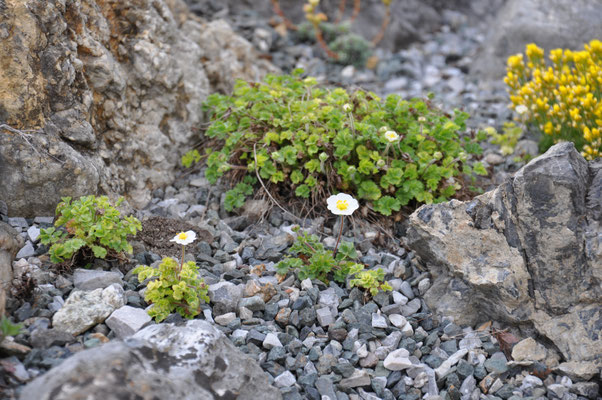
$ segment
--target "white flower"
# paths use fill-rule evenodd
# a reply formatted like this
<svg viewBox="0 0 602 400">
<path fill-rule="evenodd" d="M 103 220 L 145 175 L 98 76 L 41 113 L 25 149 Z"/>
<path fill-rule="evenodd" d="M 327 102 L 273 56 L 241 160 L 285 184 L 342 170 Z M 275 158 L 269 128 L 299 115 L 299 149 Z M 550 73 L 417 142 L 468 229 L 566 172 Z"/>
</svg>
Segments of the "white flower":
<svg viewBox="0 0 602 400">
<path fill-rule="evenodd" d="M 399 135 L 394 131 L 386 131 L 384 135 L 389 142 L 393 142 L 398 140 L 399 139 Z"/>
<path fill-rule="evenodd" d="M 330 196 L 327 200 L 327 206 L 330 211 L 336 215 L 351 215 L 355 210 L 359 208 L 358 201 L 351 196 L 347 194 L 343 193 L 338 193 L 340 194 Z"/>
<path fill-rule="evenodd" d="M 426 122 L 426 118 L 424 116 L 420 116 L 418 119 L 419 122 Z"/>
<path fill-rule="evenodd" d="M 196 240 L 196 233 L 193 231 L 188 231 L 186 232 L 181 232 L 177 234 L 174 238 L 169 241 L 174 242 L 175 242 L 182 245 L 187 245 L 191 243 Z"/>
<path fill-rule="evenodd" d="M 343 109 L 346 113 L 347 112 L 351 111 L 351 107 L 352 108 L 350 104 L 345 104 L 343 105 Z"/>
<path fill-rule="evenodd" d="M 519 114 L 522 115 L 528 112 L 529 111 L 527 106 L 521 104 L 515 107 L 515 111 Z"/>
<path fill-rule="evenodd" d="M 380 133 L 383 133 L 389 131 L 389 128 L 386 126 L 382 126 L 379 130 Z"/>
</svg>

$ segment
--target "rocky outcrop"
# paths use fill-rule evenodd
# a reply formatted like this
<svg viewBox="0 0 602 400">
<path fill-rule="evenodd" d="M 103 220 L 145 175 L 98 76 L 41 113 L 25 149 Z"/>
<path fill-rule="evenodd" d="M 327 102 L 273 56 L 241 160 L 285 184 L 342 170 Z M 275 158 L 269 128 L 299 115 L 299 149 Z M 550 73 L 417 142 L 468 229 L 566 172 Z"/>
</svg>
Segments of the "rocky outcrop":
<svg viewBox="0 0 602 400">
<path fill-rule="evenodd" d="M 245 355 L 207 321 L 193 320 L 180 327 L 170 324 L 152 325 L 142 330 L 126 341 L 113 341 L 100 347 L 80 352 L 27 385 L 22 392 L 20 399 L 59 400 L 92 398 L 121 399 L 229 399 L 252 400 L 258 399 L 273 400 L 282 398 L 279 391 L 268 383 L 268 377 L 255 362 Z"/>
<path fill-rule="evenodd" d="M 533 42 L 548 51 L 557 48 L 568 48 L 574 50 L 582 50 L 584 44 L 592 40 L 602 38 L 602 24 L 600 24 L 600 15 L 602 15 L 602 3 L 598 1 L 582 0 L 508 0 L 504 6 L 499 10 L 491 26 L 495 27 L 483 43 L 482 49 L 475 57 L 475 62 L 470 71 L 477 74 L 481 77 L 498 80 L 503 77 L 505 70 L 507 57 L 514 54 L 524 52 L 527 44 Z"/>
<path fill-rule="evenodd" d="M 416 251 L 431 272 L 433 284 L 425 295 L 426 303 L 440 314 L 454 317 L 456 323 L 473 324 L 487 320 L 494 320 L 521 327 L 532 328 L 552 342 L 567 360 L 583 361 L 592 360 L 602 365 L 602 247 L 602 161 L 586 162 L 570 142 L 557 145 L 525 166 L 503 185 L 469 202 L 452 201 L 440 204 L 423 206 L 411 216 L 406 240 L 409 247 Z"/>
<path fill-rule="evenodd" d="M 391 21 L 379 46 L 392 50 L 398 50 L 417 40 L 422 39 L 426 33 L 430 33 L 439 29 L 446 21 L 443 10 L 460 10 L 470 15 L 482 17 L 493 12 L 501 6 L 504 0 L 405 0 L 392 2 L 391 11 Z M 221 15 L 229 13 L 240 15 L 248 15 L 249 10 L 265 18 L 271 18 L 275 16 L 271 0 L 186 0 L 192 10 L 202 15 Z M 361 0 L 360 5 L 360 11 L 352 29 L 370 42 L 379 32 L 385 13 L 385 8 L 381 0 Z M 305 19 L 303 5 L 307 2 L 296 0 L 279 0 L 279 4 L 285 16 L 295 23 L 302 23 Z M 336 21 L 341 0 L 320 0 L 319 10 L 326 13 L 331 21 Z M 353 13 L 353 1 L 346 1 L 346 12 L 342 20 L 349 19 Z"/>
<path fill-rule="evenodd" d="M 0 0 L 0 177 L 0 200 L 7 202 L 9 215 L 29 216 L 51 214 L 62 196 L 77 196 L 100 192 L 113 195 L 125 194 L 133 207 L 143 207 L 150 199 L 150 190 L 171 181 L 179 156 L 191 146 L 194 131 L 202 121 L 201 103 L 212 90 L 230 91 L 235 78 L 257 80 L 273 68 L 266 61 L 258 60 L 251 44 L 239 37 L 222 21 L 206 23 L 190 14 L 182 0 Z"/>
</svg>

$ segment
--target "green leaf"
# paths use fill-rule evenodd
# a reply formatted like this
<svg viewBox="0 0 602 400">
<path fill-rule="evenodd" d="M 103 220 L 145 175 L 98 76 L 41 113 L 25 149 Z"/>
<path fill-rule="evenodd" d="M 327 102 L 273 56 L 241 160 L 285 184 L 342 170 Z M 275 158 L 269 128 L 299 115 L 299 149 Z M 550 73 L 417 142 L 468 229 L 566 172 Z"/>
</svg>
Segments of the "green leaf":
<svg viewBox="0 0 602 400">
<path fill-rule="evenodd" d="M 371 200 L 376 200 L 381 197 L 381 192 L 378 186 L 374 182 L 370 180 L 366 180 L 361 183 L 358 192 L 360 198 Z"/>
<path fill-rule="evenodd" d="M 295 189 L 295 192 L 296 196 L 304 198 L 309 198 L 310 192 L 311 192 L 309 186 L 305 184 L 302 184 Z"/>
<path fill-rule="evenodd" d="M 383 196 L 374 203 L 374 209 L 378 212 L 389 217 L 392 213 L 392 211 L 399 211 L 401 207 L 401 202 L 397 199 L 390 196 Z"/>
</svg>

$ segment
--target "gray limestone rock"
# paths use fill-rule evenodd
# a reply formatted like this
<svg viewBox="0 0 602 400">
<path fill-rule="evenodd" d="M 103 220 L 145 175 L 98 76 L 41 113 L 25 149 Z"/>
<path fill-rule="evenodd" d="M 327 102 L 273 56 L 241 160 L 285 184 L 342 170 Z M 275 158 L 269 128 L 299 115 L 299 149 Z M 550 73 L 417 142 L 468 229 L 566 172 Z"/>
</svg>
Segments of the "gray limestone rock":
<svg viewBox="0 0 602 400">
<path fill-rule="evenodd" d="M 73 290 L 64 305 L 53 317 L 52 322 L 54 328 L 67 332 L 73 335 L 77 335 L 102 322 L 111 315 L 112 312 L 125 305 L 125 298 L 123 288 L 117 284 L 113 284 L 104 289 L 96 289 L 89 292 L 78 290 Z"/>
<path fill-rule="evenodd" d="M 113 284 L 123 285 L 122 274 L 117 272 L 97 270 L 80 269 L 76 269 L 73 274 L 74 286 L 76 289 L 88 291 L 100 288 L 103 289 Z"/>
<path fill-rule="evenodd" d="M 140 331 L 126 341 L 112 341 L 102 346 L 77 353 L 43 375 L 30 382 L 23 390 L 20 399 L 59 400 L 72 400 L 75 392 L 79 398 L 94 398 L 115 399 L 134 398 L 146 400 L 157 399 L 215 399 L 236 398 L 242 400 L 253 400 L 257 399 L 276 400 L 282 398 L 280 392 L 268 383 L 268 379 L 257 363 L 241 352 L 220 332 L 203 320 L 192 320 L 181 326 L 170 324 L 152 325 Z"/>
<path fill-rule="evenodd" d="M 0 128 L 0 151 L 2 184 L 0 188 L 0 199 L 8 205 L 8 216 L 52 215 L 61 197 L 95 194 L 101 191 L 108 194 L 124 194 L 131 206 L 142 208 L 151 200 L 151 191 L 172 181 L 180 153 L 164 149 L 190 147 L 196 139 L 193 130 L 204 118 L 201 105 L 211 91 L 230 92 L 237 77 L 255 80 L 276 69 L 258 56 L 252 44 L 236 34 L 225 21 L 204 22 L 191 14 L 182 0 L 125 0 L 118 3 L 93 0 L 83 2 L 3 0 L 0 16 L 0 51 L 7 63 L 0 70 L 0 120 L 11 128 Z"/>
<path fill-rule="evenodd" d="M 126 305 L 114 311 L 105 321 L 106 325 L 114 332 L 117 337 L 122 339 L 133 335 L 138 331 L 151 323 L 151 318 L 145 310 Z"/>
<path fill-rule="evenodd" d="M 440 314 L 453 317 L 456 323 L 472 325 L 487 318 L 515 325 L 533 325 L 538 333 L 550 339 L 568 360 L 584 361 L 602 359 L 602 338 L 599 334 L 602 314 L 602 289 L 599 284 L 602 278 L 601 202 L 600 189 L 602 178 L 600 161 L 586 162 L 571 143 L 561 143 L 552 147 L 543 155 L 533 160 L 496 189 L 466 202 L 452 201 L 435 205 L 424 205 L 411 215 L 406 243 L 429 267 L 433 282 L 424 297 L 426 304 Z"/>
</svg>

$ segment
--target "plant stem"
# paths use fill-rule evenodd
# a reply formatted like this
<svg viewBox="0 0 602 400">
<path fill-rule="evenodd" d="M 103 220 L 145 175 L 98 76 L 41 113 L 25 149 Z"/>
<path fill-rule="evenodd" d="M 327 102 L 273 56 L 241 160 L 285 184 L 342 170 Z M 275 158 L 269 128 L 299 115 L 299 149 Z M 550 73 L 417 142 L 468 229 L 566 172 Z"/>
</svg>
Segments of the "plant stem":
<svg viewBox="0 0 602 400">
<path fill-rule="evenodd" d="M 341 215 L 341 223 L 339 232 L 337 240 L 333 253 L 333 258 L 336 257 L 337 252 L 339 243 L 342 235 L 343 226 L 344 224 L 344 220 L 345 216 L 343 215 Z"/>
<path fill-rule="evenodd" d="M 180 265 L 178 273 L 178 278 L 179 280 L 180 276 L 183 266 L 185 254 L 185 245 L 182 245 L 182 253 Z"/>
</svg>

